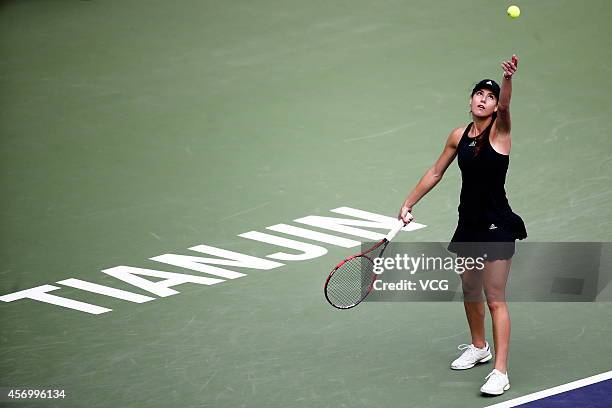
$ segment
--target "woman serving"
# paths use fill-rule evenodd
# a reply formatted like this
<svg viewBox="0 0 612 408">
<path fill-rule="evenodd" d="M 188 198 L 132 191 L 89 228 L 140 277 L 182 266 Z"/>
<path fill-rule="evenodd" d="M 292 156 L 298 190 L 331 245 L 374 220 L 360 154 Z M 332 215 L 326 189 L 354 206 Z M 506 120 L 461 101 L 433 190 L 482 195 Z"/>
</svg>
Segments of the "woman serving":
<svg viewBox="0 0 612 408">
<path fill-rule="evenodd" d="M 474 256 L 484 256 L 484 269 L 468 269 L 461 275 L 465 310 L 471 334 L 471 344 L 458 346 L 464 353 L 450 364 L 453 370 L 468 369 L 492 359 L 489 345 L 485 338 L 484 320 L 485 312 L 481 291 L 485 292 L 488 307 L 492 317 L 495 355 L 495 365 L 481 389 L 482 394 L 499 395 L 510 388 L 507 370 L 507 361 L 510 330 L 510 320 L 505 297 L 505 288 L 517 239 L 524 239 L 527 235 L 523 220 L 513 212 L 507 200 L 504 186 L 511 147 L 511 129 L 510 102 L 512 91 L 512 78 L 517 69 L 518 59 L 514 54 L 511 60 L 502 62 L 503 76 L 501 88 L 494 80 L 485 79 L 476 84 L 471 93 L 470 106 L 472 122 L 451 132 L 441 155 L 409 194 L 402 206 L 398 217 L 408 224 L 414 205 L 437 184 L 456 156 L 462 177 L 458 224 L 448 249 L 461 257 Z"/>
</svg>

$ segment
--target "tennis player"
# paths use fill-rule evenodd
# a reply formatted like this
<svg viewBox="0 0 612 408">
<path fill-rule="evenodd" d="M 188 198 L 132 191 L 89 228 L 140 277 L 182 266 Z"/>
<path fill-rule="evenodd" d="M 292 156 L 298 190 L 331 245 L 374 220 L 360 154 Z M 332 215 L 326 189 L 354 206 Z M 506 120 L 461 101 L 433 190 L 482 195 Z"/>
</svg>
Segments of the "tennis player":
<svg viewBox="0 0 612 408">
<path fill-rule="evenodd" d="M 461 275 L 465 310 L 471 335 L 471 344 L 458 346 L 463 352 L 460 357 L 451 363 L 451 370 L 465 370 L 492 359 L 489 343 L 485 340 L 483 288 L 492 318 L 495 359 L 494 369 L 485 377 L 486 381 L 480 390 L 483 394 L 500 395 L 510 388 L 507 365 L 510 331 L 510 319 L 505 297 L 506 284 L 515 248 L 515 239 L 525 239 L 527 235 L 523 220 L 512 211 L 507 199 L 504 187 L 511 146 L 511 128 L 510 105 L 512 90 L 512 78 L 517 70 L 518 59 L 515 55 L 509 60 L 502 62 L 503 76 L 501 88 L 494 80 L 485 79 L 477 83 L 470 95 L 470 109 L 472 122 L 451 132 L 441 155 L 406 198 L 398 217 L 408 223 L 407 214 L 412 213 L 414 205 L 439 182 L 456 156 L 462 177 L 458 224 L 448 249 L 460 256 L 484 256 L 484 268 L 467 270 Z"/>
</svg>

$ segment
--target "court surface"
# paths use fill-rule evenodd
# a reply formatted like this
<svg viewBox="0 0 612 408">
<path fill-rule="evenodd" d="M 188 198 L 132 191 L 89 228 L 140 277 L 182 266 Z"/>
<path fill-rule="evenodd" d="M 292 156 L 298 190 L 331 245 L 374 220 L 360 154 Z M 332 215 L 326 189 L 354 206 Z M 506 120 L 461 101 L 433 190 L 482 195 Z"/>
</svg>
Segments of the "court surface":
<svg viewBox="0 0 612 408">
<path fill-rule="evenodd" d="M 460 344 L 470 341 L 461 303 L 367 303 L 347 312 L 332 309 L 324 300 L 321 287 L 330 268 L 354 250 L 317 242 L 329 252 L 311 260 L 279 261 L 265 256 L 286 249 L 238 235 L 252 231 L 293 238 L 265 228 L 279 224 L 307 227 L 293 220 L 314 215 L 332 217 L 341 206 L 394 217 L 407 193 L 437 157 L 451 129 L 469 122 L 468 99 L 472 84 L 485 77 L 500 78 L 499 62 L 515 53 L 521 58 L 512 100 L 513 146 L 506 189 L 513 209 L 525 219 L 530 241 L 612 241 L 612 158 L 610 90 L 612 86 L 611 3 L 605 0 L 520 2 L 522 17 L 509 21 L 502 1 L 230 1 L 28 1 L 0 1 L 0 188 L 0 296 L 50 284 L 60 289 L 48 293 L 113 310 L 96 315 L 29 299 L 0 303 L 0 387 L 65 388 L 68 399 L 14 404 L 18 406 L 97 407 L 485 407 L 612 370 L 612 312 L 611 303 L 511 303 L 510 390 L 498 398 L 481 398 L 478 389 L 493 366 L 489 364 L 459 373 L 447 369 Z M 163 297 L 141 290 L 100 271 L 122 266 L 218 278 L 149 259 L 165 254 L 207 256 L 189 249 L 201 244 L 284 264 L 270 269 L 222 267 L 245 275 L 216 284 L 184 283 L 172 288 L 179 293 Z M 460 176 L 455 162 L 440 183 L 415 209 L 416 220 L 427 227 L 399 235 L 403 241 L 448 241 L 456 224 Z M 138 294 L 141 303 L 100 295 L 56 282 L 73 278 Z M 356 241 L 365 238 L 333 233 Z"/>
</svg>

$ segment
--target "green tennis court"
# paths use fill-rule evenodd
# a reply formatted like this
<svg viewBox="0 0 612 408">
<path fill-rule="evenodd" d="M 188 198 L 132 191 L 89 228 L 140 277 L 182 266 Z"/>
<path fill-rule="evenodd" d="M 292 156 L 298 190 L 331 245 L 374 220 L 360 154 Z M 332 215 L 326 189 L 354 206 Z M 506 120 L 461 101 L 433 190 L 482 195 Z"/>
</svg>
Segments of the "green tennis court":
<svg viewBox="0 0 612 408">
<path fill-rule="evenodd" d="M 523 216 L 532 242 L 612 242 L 612 2 L 589 0 L 581 4 L 564 0 L 517 1 L 523 13 L 514 21 L 505 16 L 505 1 L 0 1 L 0 388 L 64 388 L 67 399 L 1 402 L 0 405 L 57 407 L 483 407 L 612 370 L 612 309 L 610 303 L 513 302 L 510 365 L 512 388 L 497 399 L 484 398 L 477 392 L 489 368 L 453 372 L 447 366 L 457 356 L 457 345 L 470 341 L 462 305 L 459 302 L 365 303 L 349 311 L 334 310 L 323 298 L 322 285 L 331 267 L 355 250 L 267 229 L 280 223 L 362 242 L 365 238 L 315 227 L 294 220 L 315 216 L 352 218 L 330 210 L 347 207 L 394 218 L 407 192 L 439 154 L 452 129 L 470 122 L 468 97 L 474 82 L 486 77 L 501 77 L 499 62 L 514 53 L 522 58 L 512 91 L 513 146 L 506 189 L 513 208 Z M 402 233 L 398 240 L 409 241 L 448 241 L 456 224 L 461 176 L 454 162 L 440 184 L 415 208 L 415 220 L 427 227 Z M 300 252 L 257 240 L 253 232 L 324 246 L 326 253 L 308 260 L 269 258 L 279 252 L 295 255 Z M 165 272 L 147 280 L 167 283 L 167 290 L 150 293 L 112 275 L 130 270 L 127 267 Z M 228 255 L 210 247 L 243 255 L 235 264 L 210 263 L 197 272 L 185 256 L 213 258 Z M 41 299 L 10 299 L 10 294 L 47 285 Z M 72 308 L 48 303 L 54 296 L 75 301 Z M 104 295 L 97 284 L 123 291 Z M 227 271 L 215 276 L 210 264 Z M 89 291 L 74 286 L 89 281 Z"/>
</svg>

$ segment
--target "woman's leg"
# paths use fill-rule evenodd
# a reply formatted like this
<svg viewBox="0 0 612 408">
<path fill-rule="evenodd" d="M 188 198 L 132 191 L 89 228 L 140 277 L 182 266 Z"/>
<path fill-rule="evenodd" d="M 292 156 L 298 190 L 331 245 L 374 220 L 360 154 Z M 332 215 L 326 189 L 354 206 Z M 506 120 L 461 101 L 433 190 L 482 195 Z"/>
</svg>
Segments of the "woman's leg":
<svg viewBox="0 0 612 408">
<path fill-rule="evenodd" d="M 493 334 L 495 353 L 495 369 L 503 373 L 507 373 L 507 363 L 510 333 L 510 318 L 506 301 L 505 294 L 506 285 L 511 265 L 511 259 L 506 260 L 498 260 L 489 262 L 485 262 L 484 275 L 484 288 L 488 307 L 492 316 Z"/>
<path fill-rule="evenodd" d="M 467 269 L 461 276 L 464 301 L 464 307 L 471 335 L 472 343 L 475 347 L 481 348 L 485 348 L 485 332 L 484 319 L 485 315 L 484 306 L 484 299 L 482 295 L 483 289 L 483 269 Z"/>
</svg>

